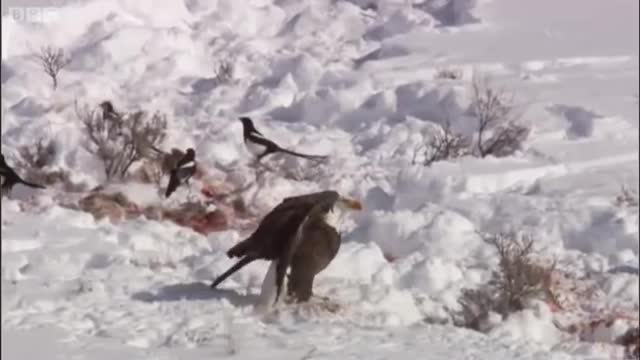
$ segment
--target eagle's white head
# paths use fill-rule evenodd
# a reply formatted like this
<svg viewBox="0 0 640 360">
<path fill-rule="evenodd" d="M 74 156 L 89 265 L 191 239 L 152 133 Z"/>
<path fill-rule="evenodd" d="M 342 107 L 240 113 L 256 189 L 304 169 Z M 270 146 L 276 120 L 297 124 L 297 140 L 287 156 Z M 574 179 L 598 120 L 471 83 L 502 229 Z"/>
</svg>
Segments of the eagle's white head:
<svg viewBox="0 0 640 360">
<path fill-rule="evenodd" d="M 333 227 L 338 231 L 340 231 L 340 227 L 345 216 L 347 212 L 355 210 L 358 211 L 362 210 L 362 205 L 360 201 L 340 196 L 338 200 L 335 203 L 331 210 L 329 210 L 325 216 L 325 220 L 329 225 Z"/>
</svg>

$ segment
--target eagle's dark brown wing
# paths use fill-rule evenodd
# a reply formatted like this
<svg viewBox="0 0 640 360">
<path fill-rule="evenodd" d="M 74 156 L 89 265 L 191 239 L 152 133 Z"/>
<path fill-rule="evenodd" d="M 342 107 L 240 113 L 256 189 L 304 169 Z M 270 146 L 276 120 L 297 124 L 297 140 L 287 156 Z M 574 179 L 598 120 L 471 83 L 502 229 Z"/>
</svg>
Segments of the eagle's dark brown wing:
<svg viewBox="0 0 640 360">
<path fill-rule="evenodd" d="M 323 191 L 310 194 L 286 198 L 265 216 L 251 236 L 233 247 L 226 253 L 230 257 L 247 257 L 246 261 L 241 260 L 234 267 L 236 271 L 242 267 L 241 262 L 245 264 L 256 259 L 263 259 L 277 261 L 276 272 L 276 302 L 280 295 L 285 275 L 298 246 L 303 241 L 305 224 L 311 219 L 321 216 L 333 206 L 339 197 L 338 193 L 334 191 Z M 213 283 L 218 284 L 225 278 L 230 276 L 232 272 L 227 271 Z"/>
<path fill-rule="evenodd" d="M 284 198 L 279 206 L 287 204 L 305 204 L 308 206 L 313 206 L 325 204 L 329 204 L 333 205 L 339 198 L 339 195 L 336 191 L 328 190 L 327 191 L 323 191 L 302 195 Z"/>
<path fill-rule="evenodd" d="M 237 257 L 251 254 L 260 258 L 271 260 L 276 259 L 281 255 L 285 248 L 287 243 L 290 241 L 305 217 L 313 211 L 326 212 L 335 203 L 339 196 L 337 192 L 333 191 L 323 191 L 304 195 L 286 198 L 262 219 L 258 227 L 249 237 L 228 250 L 227 255 L 230 257 Z"/>
<path fill-rule="evenodd" d="M 301 222 L 305 215 L 305 207 L 287 205 L 289 206 L 280 206 L 281 204 L 265 216 L 265 217 L 251 236 L 235 245 L 227 251 L 227 256 L 232 258 L 237 256 L 241 258 L 238 262 L 214 280 L 211 287 L 214 288 L 234 273 L 243 267 L 252 262 L 259 259 L 277 261 L 286 250 L 287 244 L 293 237 L 297 231 Z"/>
</svg>

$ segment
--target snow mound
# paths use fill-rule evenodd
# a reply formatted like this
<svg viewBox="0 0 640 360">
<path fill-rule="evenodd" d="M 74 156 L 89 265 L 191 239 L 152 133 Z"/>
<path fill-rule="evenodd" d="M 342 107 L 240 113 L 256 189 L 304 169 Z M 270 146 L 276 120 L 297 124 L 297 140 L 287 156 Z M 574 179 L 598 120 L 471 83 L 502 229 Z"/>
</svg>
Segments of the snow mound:
<svg viewBox="0 0 640 360">
<path fill-rule="evenodd" d="M 113 219 L 95 217 L 74 205 L 88 193 L 65 193 L 59 183 L 40 190 L 18 185 L 2 201 L 2 317 L 3 357 L 36 359 L 55 352 L 64 358 L 200 358 L 234 355 L 251 359 L 410 357 L 451 358 L 568 359 L 621 354 L 622 349 L 612 344 L 638 309 L 638 196 L 620 190 L 621 185 L 638 183 L 638 46 L 638 1 L 614 0 L 606 7 L 594 0 L 538 1 L 534 7 L 506 0 L 407 1 L 403 0 L 296 1 L 292 0 L 189 0 L 173 2 L 89 0 L 62 5 L 48 21 L 9 20 L 14 13 L 3 16 L 2 103 L 2 153 L 21 176 L 33 175 L 21 162 L 21 152 L 41 139 L 52 139 L 56 153 L 43 169 L 70 173 L 70 181 L 94 189 L 105 182 L 104 164 L 86 149 L 88 138 L 75 104 L 95 109 L 101 101 L 111 100 L 117 110 L 157 112 L 167 115 L 167 136 L 159 146 L 163 150 L 194 148 L 202 176 L 167 199 L 161 196 L 168 176 L 160 178 L 160 186 L 127 180 L 102 187 L 105 193 L 121 192 L 140 208 L 173 208 L 206 196 L 207 210 L 239 215 L 228 224 L 205 233 L 188 222 L 155 220 L 151 214 Z M 257 260 L 231 276 L 215 291 L 208 283 L 234 263 L 224 252 L 253 231 L 261 217 L 285 197 L 331 188 L 363 201 L 364 209 L 345 221 L 341 248 L 333 262 L 315 278 L 313 300 L 307 304 L 284 304 L 260 313 L 260 295 L 269 263 Z M 503 320 L 491 314 L 487 335 L 449 325 L 462 291 L 483 286 L 497 266 L 499 256 L 477 233 L 515 231 L 531 234 L 540 257 L 562 264 L 564 287 L 557 304 L 534 302 Z M 449 121 L 454 132 L 477 140 L 478 121 L 469 114 L 473 75 L 488 75 L 497 90 L 504 88 L 521 101 L 520 123 L 531 128 L 530 136 L 516 153 L 502 158 L 469 156 L 422 165 L 416 153 L 429 142 L 436 129 Z M 283 147 L 300 152 L 330 156 L 323 164 L 283 154 L 269 155 L 258 170 L 244 145 L 239 116 L 252 116 L 259 131 Z M 32 55 L 47 45 L 63 48 L 71 61 L 59 74 L 56 90 Z M 568 337 L 568 325 L 587 324 L 584 331 Z M 226 78 L 219 73 L 222 64 L 230 69 Z"/>
</svg>

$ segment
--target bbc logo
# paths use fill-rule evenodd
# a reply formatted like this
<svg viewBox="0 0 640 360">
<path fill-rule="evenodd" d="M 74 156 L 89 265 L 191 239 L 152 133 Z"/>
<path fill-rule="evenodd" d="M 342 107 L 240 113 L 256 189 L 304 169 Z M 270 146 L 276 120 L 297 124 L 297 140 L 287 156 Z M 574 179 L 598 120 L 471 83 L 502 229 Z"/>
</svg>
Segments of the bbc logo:
<svg viewBox="0 0 640 360">
<path fill-rule="evenodd" d="M 10 16 L 9 19 L 18 22 L 43 23 L 54 21 L 59 19 L 59 8 L 55 7 L 10 7 L 8 10 Z"/>
<path fill-rule="evenodd" d="M 2 60 L 7 60 L 11 54 L 10 47 L 11 49 L 13 27 L 11 22 L 20 23 L 48 23 L 58 21 L 60 18 L 60 8 L 56 7 L 8 7 L 8 18 L 3 18 L 2 25 L 2 57 L 1 55 Z"/>
</svg>

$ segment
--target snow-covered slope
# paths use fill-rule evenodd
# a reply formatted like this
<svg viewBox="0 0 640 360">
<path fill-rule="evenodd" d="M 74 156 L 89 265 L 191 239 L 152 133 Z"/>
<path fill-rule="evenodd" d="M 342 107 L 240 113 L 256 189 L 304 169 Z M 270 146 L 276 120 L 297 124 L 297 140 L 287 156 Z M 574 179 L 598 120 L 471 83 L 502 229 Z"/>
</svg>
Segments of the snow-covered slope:
<svg viewBox="0 0 640 360">
<path fill-rule="evenodd" d="M 425 319 L 443 318 L 449 308 L 456 308 L 460 290 L 484 283 L 497 257 L 475 231 L 524 230 L 568 270 L 598 279 L 604 308 L 638 309 L 638 274 L 609 271 L 616 268 L 638 269 L 638 208 L 615 205 L 621 184 L 638 189 L 638 2 L 634 0 L 561 0 L 424 1 L 204 0 L 165 1 L 90 0 L 70 3 L 49 23 L 2 22 L 2 33 L 11 41 L 2 62 L 2 152 L 9 160 L 17 156 L 17 148 L 43 136 L 56 139 L 56 164 L 92 186 L 104 181 L 98 163 L 81 145 L 86 139 L 74 111 L 74 102 L 96 104 L 108 98 L 121 109 L 161 111 L 169 115 L 169 135 L 163 147 L 195 147 L 202 165 L 231 169 L 240 177 L 250 173 L 249 156 L 243 145 L 238 115 L 250 115 L 264 134 L 286 147 L 332 156 L 327 164 L 317 167 L 304 160 L 286 159 L 284 165 L 299 173 L 309 173 L 310 180 L 297 181 L 270 174 L 243 196 L 262 213 L 286 196 L 330 188 L 362 198 L 366 210 L 354 217 L 337 259 L 316 280 L 315 291 L 341 304 L 336 314 L 311 306 L 289 307 L 264 316 L 252 309 L 268 264 L 255 262 L 230 278 L 215 292 L 206 285 L 231 264 L 224 251 L 246 234 L 234 229 L 205 236 L 167 222 L 133 220 L 115 225 L 53 204 L 53 189 L 35 192 L 15 186 L 16 199 L 2 199 L 2 357 L 10 359 L 62 358 L 197 359 L 234 353 L 245 359 L 353 358 L 362 359 L 413 357 L 436 359 L 561 359 L 611 356 L 613 350 L 579 342 L 554 328 L 550 311 L 544 304 L 518 314 L 486 335 L 448 325 L 429 324 Z M 411 164 L 415 149 L 444 114 L 462 115 L 469 102 L 469 87 L 473 70 L 486 74 L 513 93 L 526 110 L 521 119 L 533 129 L 523 151 L 507 158 L 464 158 L 427 167 Z M 55 92 L 31 54 L 45 44 L 64 47 L 73 61 L 62 72 Z M 223 59 L 234 64 L 234 81 L 215 86 L 215 64 Z M 473 125 L 466 116 L 452 118 L 456 129 L 469 132 Z M 30 195 L 38 205 L 27 211 L 19 204 Z M 457 79 L 441 79 L 442 69 L 460 72 Z M 135 194 L 149 202 L 167 201 L 146 194 Z"/>
</svg>

